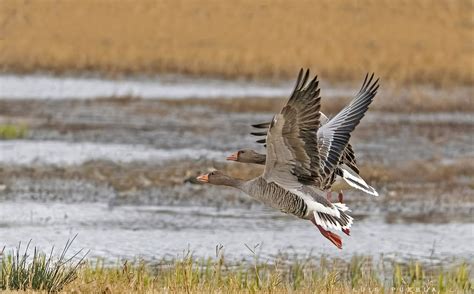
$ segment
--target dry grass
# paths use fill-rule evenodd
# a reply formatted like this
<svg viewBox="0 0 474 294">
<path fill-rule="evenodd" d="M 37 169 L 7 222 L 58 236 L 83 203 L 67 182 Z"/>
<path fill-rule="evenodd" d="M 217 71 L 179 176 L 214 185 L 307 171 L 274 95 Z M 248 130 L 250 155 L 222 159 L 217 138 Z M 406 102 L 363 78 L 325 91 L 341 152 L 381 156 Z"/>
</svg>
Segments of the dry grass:
<svg viewBox="0 0 474 294">
<path fill-rule="evenodd" d="M 370 107 L 370 111 L 376 111 L 396 113 L 425 113 L 448 112 L 474 112 L 474 104 L 468 94 L 464 95 L 451 96 L 445 95 L 432 95 L 425 93 L 413 91 L 409 93 L 399 94 L 394 93 L 386 94 L 380 93 Z M 259 98 L 215 99 L 186 99 L 178 100 L 174 99 L 166 100 L 160 100 L 160 102 L 168 106 L 179 107 L 195 106 L 200 107 L 204 106 L 221 111 L 228 112 L 252 113 L 259 112 L 278 113 L 288 98 L 273 98 L 257 97 Z M 326 98 L 322 95 L 322 106 L 321 110 L 326 114 L 336 114 L 349 103 L 352 97 L 336 97 Z M 357 92 L 354 88 L 354 97 Z"/>
<path fill-rule="evenodd" d="M 94 182 L 100 184 L 105 184 L 109 185 L 118 191 L 126 191 L 132 189 L 143 189 L 153 187 L 166 187 L 179 186 L 186 182 L 195 182 L 195 177 L 204 172 L 208 172 L 211 167 L 221 170 L 233 176 L 246 179 L 250 179 L 257 176 L 262 173 L 263 167 L 254 165 L 217 162 L 203 160 L 199 161 L 181 161 L 169 162 L 162 167 L 151 164 L 140 163 L 136 164 L 123 164 L 104 161 L 94 161 L 88 162 L 82 165 L 65 167 L 49 166 L 12 167 L 6 166 L 0 166 L 0 175 L 1 183 L 6 183 L 10 180 L 14 181 L 19 177 L 25 177 L 33 179 L 40 179 L 57 178 L 75 180 L 81 179 Z"/>
<path fill-rule="evenodd" d="M 418 262 L 412 262 L 406 265 L 392 264 L 388 270 L 374 263 L 371 258 L 354 256 L 349 262 L 344 262 L 322 258 L 318 263 L 315 259 L 292 260 L 276 259 L 274 265 L 259 261 L 257 255 L 253 264 L 240 263 L 234 264 L 225 260 L 223 255 L 205 260 L 198 260 L 189 255 L 182 258 L 161 264 L 153 269 L 143 264 L 126 263 L 122 266 L 110 268 L 105 267 L 99 262 L 96 266 L 88 265 L 79 272 L 79 278 L 64 290 L 77 293 L 154 293 L 158 292 L 173 293 L 330 293 L 362 293 L 368 291 L 372 293 L 414 293 L 423 289 L 425 293 L 459 293 L 472 291 L 470 268 L 466 263 L 446 269 L 428 269 Z M 378 275 L 385 269 L 393 276 L 384 282 Z"/>
<path fill-rule="evenodd" d="M 170 260 L 164 259 L 152 265 L 141 262 L 126 262 L 112 266 L 105 266 L 101 259 L 94 262 L 78 260 L 69 260 L 64 263 L 51 263 L 48 259 L 46 269 L 53 269 L 51 273 L 42 267 L 47 261 L 41 252 L 31 260 L 21 259 L 18 267 L 8 262 L 2 262 L 1 272 L 6 280 L 22 282 L 18 285 L 10 283 L 0 285 L 4 293 L 17 293 L 11 289 L 18 289 L 31 293 L 55 293 L 59 291 L 70 293 L 240 293 L 368 293 L 460 293 L 472 291 L 471 268 L 469 264 L 456 262 L 446 268 L 435 266 L 428 267 L 419 261 L 414 261 L 404 264 L 381 260 L 375 262 L 372 257 L 353 256 L 350 260 L 330 259 L 323 256 L 316 258 L 310 255 L 305 258 L 283 254 L 263 263 L 255 249 L 249 248 L 253 261 L 230 262 L 225 259 L 222 247 L 216 246 L 216 258 L 197 259 L 189 252 L 180 257 Z M 70 274 L 70 278 L 61 282 L 60 287 L 54 288 L 44 286 L 56 278 L 55 266 L 61 274 Z M 4 258 L 9 261 L 16 257 L 8 253 Z M 27 283 L 31 279 L 36 283 Z"/>
<path fill-rule="evenodd" d="M 161 169 L 155 165 L 142 163 L 136 164 L 123 164 L 104 161 L 91 161 L 82 165 L 66 167 L 44 166 L 16 167 L 0 166 L 0 177 L 5 183 L 19 177 L 27 177 L 33 179 L 59 178 L 66 179 L 81 179 L 109 185 L 118 191 L 124 191 L 132 189 L 142 189 L 152 187 L 169 187 L 181 185 L 185 182 L 194 182 L 194 178 L 200 174 L 208 171 L 212 167 L 232 176 L 243 179 L 250 179 L 260 175 L 263 171 L 263 166 L 257 165 L 228 162 L 217 162 L 209 160 L 190 161 L 182 160 L 167 162 Z M 369 163 L 360 165 L 361 174 L 365 180 L 374 185 L 395 185 L 399 183 L 434 183 L 438 188 L 445 187 L 451 187 L 462 184 L 463 179 L 474 178 L 474 164 L 470 161 L 456 161 L 449 164 L 443 164 L 436 160 L 426 161 L 409 162 L 398 166 L 389 166 L 381 164 Z"/>
<path fill-rule="evenodd" d="M 182 108 L 190 106 L 203 107 L 203 106 L 224 112 L 238 112 L 243 113 L 250 112 L 248 113 L 256 112 L 254 113 L 262 112 L 275 113 L 279 112 L 288 98 L 268 98 L 260 97 L 258 98 L 246 98 L 228 99 L 224 98 L 220 99 L 195 99 L 191 98 L 187 99 L 178 99 L 160 100 L 160 103 L 173 107 Z"/>
<path fill-rule="evenodd" d="M 420 160 L 406 163 L 400 166 L 391 166 L 372 164 L 361 165 L 361 174 L 368 182 L 372 183 L 385 184 L 389 183 L 393 184 L 402 183 L 436 183 L 440 186 L 445 186 L 450 187 L 458 185 L 462 183 L 463 179 L 470 179 L 474 178 L 474 162 L 471 160 L 458 160 L 448 164 L 443 164 L 436 160 L 426 161 L 428 160 Z"/>
<path fill-rule="evenodd" d="M 128 73 L 151 73 L 170 72 L 201 75 L 217 75 L 227 77 L 268 78 L 292 78 L 300 66 L 310 67 L 325 78 L 334 81 L 343 79 L 358 80 L 365 71 L 376 71 L 384 80 L 396 83 L 429 83 L 437 85 L 470 85 L 473 81 L 472 67 L 473 1 L 377 1 L 373 0 L 345 1 L 271 1 L 171 1 L 27 1 L 13 0 L 0 2 L 0 64 L 4 71 L 27 71 L 48 70 L 60 73 L 65 72 L 90 70 L 113 74 Z"/>
</svg>

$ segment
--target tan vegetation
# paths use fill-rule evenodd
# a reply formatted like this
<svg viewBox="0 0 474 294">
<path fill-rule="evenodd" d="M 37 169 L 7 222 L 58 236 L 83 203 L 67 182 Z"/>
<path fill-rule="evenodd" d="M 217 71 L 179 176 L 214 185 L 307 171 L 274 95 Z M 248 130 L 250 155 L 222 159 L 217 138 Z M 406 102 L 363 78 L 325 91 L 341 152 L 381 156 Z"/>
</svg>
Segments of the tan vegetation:
<svg viewBox="0 0 474 294">
<path fill-rule="evenodd" d="M 64 290 L 80 293 L 98 292 L 105 293 L 154 293 L 158 291 L 169 293 L 316 293 L 362 293 L 368 291 L 375 293 L 412 293 L 424 289 L 426 293 L 446 293 L 472 291 L 469 266 L 465 264 L 446 270 L 439 269 L 429 270 L 417 261 L 406 265 L 394 264 L 391 282 L 383 282 L 377 273 L 378 269 L 371 259 L 356 256 L 348 263 L 323 258 L 320 262 L 310 258 L 303 260 L 277 260 L 275 265 L 260 262 L 257 256 L 253 265 L 235 264 L 225 261 L 223 255 L 217 258 L 198 261 L 190 255 L 172 262 L 168 262 L 156 268 L 154 273 L 144 265 L 135 265 L 126 263 L 122 267 L 106 268 L 100 264 L 96 267 L 88 266 L 79 272 L 79 278 Z"/>
<path fill-rule="evenodd" d="M 398 113 L 424 113 L 447 112 L 474 112 L 474 105 L 469 94 L 451 95 L 447 93 L 442 95 L 431 95 L 427 93 L 419 92 L 413 92 L 400 94 L 394 93 L 380 93 L 370 107 L 370 111 L 376 111 Z M 227 112 L 261 112 L 276 113 L 280 110 L 288 98 L 271 98 L 257 97 L 259 98 L 215 99 L 186 99 L 178 100 L 174 99 L 166 100 L 159 100 L 163 104 L 176 107 L 193 106 L 205 106 L 214 109 Z M 353 96 L 343 97 L 336 97 L 326 98 L 322 95 L 322 102 L 321 110 L 327 114 L 336 114 L 349 103 Z M 354 96 L 358 89 L 354 89 Z"/>
<path fill-rule="evenodd" d="M 386 81 L 401 83 L 429 83 L 439 85 L 469 85 L 474 81 L 472 72 L 473 56 L 473 1 L 378 1 L 370 0 L 348 1 L 257 1 L 244 0 L 236 1 L 91 1 L 19 1 L 12 0 L 0 2 L 0 67 L 7 71 L 30 71 L 47 70 L 59 73 L 89 70 L 112 74 L 131 73 L 155 73 L 168 72 L 201 75 L 216 75 L 228 77 L 265 78 L 292 78 L 300 66 L 310 67 L 324 78 L 334 81 L 357 80 L 367 71 L 375 71 Z"/>
<path fill-rule="evenodd" d="M 372 183 L 389 183 L 393 184 L 402 183 L 438 183 L 447 186 L 454 186 L 460 184 L 460 180 L 463 178 L 474 178 L 474 163 L 471 161 L 458 160 L 448 164 L 443 164 L 435 160 L 421 160 L 417 161 L 413 161 L 397 167 L 373 164 L 363 165 L 361 168 L 361 174 L 363 174 L 365 179 Z"/>
<path fill-rule="evenodd" d="M 141 262 L 126 262 L 112 266 L 106 266 L 101 259 L 94 262 L 82 261 L 80 252 L 75 253 L 77 260 L 61 258 L 58 262 L 42 253 L 37 253 L 29 260 L 27 253 L 7 253 L 1 263 L 0 280 L 0 289 L 7 293 L 15 293 L 11 290 L 21 290 L 30 293 L 55 293 L 60 291 L 67 293 L 255 293 L 419 293 L 466 293 L 473 290 L 470 264 L 456 262 L 447 268 L 436 266 L 428 267 L 418 260 L 403 264 L 393 262 L 375 261 L 370 257 L 354 256 L 349 260 L 308 257 L 302 258 L 280 255 L 269 261 L 261 261 L 256 249 L 248 247 L 253 261 L 231 262 L 225 259 L 223 247 L 217 246 L 215 258 L 197 259 L 189 252 L 180 257 L 170 260 L 163 260 L 152 265 Z"/>
<path fill-rule="evenodd" d="M 4 184 L 13 179 L 20 177 L 26 177 L 34 179 L 61 178 L 66 179 L 82 179 L 112 186 L 118 191 L 125 191 L 131 189 L 140 189 L 152 187 L 167 187 L 181 185 L 185 182 L 194 182 L 194 178 L 201 173 L 209 171 L 209 167 L 215 168 L 235 177 L 246 179 L 250 179 L 259 175 L 263 172 L 263 166 L 228 162 L 217 162 L 209 160 L 190 161 L 181 160 L 168 162 L 158 169 L 156 165 L 141 163 L 123 164 L 104 161 L 91 161 L 82 165 L 65 167 L 49 166 L 10 167 L 6 166 L 0 166 L 0 178 Z M 395 185 L 399 183 L 433 183 L 439 188 L 445 187 L 450 188 L 462 184 L 463 178 L 474 178 L 474 162 L 460 160 L 447 164 L 443 164 L 436 160 L 428 161 L 408 162 L 398 166 L 389 166 L 381 164 L 367 163 L 360 165 L 362 176 L 370 183 L 377 185 Z"/>
</svg>

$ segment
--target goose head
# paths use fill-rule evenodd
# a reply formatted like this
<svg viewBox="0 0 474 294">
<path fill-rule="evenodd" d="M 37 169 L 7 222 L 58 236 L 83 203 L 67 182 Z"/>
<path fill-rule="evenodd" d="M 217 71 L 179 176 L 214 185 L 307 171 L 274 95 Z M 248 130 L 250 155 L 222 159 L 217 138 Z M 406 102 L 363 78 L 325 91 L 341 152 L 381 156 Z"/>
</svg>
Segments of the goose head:
<svg viewBox="0 0 474 294">
<path fill-rule="evenodd" d="M 226 175 L 220 171 L 215 170 L 206 174 L 203 174 L 197 177 L 197 181 L 203 183 L 207 183 L 215 185 L 219 185 L 232 186 L 234 179 Z"/>
<path fill-rule="evenodd" d="M 265 164 L 266 156 L 265 154 L 261 154 L 253 150 L 249 149 L 243 149 L 233 153 L 225 159 L 232 161 L 235 161 L 244 163 Z"/>
</svg>

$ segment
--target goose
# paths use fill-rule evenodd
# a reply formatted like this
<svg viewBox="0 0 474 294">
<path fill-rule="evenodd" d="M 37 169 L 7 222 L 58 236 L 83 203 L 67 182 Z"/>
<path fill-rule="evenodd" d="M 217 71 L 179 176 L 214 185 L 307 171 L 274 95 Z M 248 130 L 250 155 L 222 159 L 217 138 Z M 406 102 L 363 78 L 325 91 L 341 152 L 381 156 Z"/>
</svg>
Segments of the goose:
<svg viewBox="0 0 474 294">
<path fill-rule="evenodd" d="M 329 177 L 333 172 L 349 139 L 350 134 L 358 123 L 367 109 L 371 99 L 368 95 L 362 95 L 358 97 L 342 111 L 338 115 L 337 124 L 330 124 L 324 132 L 331 132 L 322 140 L 317 140 L 317 131 L 320 124 L 320 98 L 319 82 L 316 75 L 308 84 L 309 70 L 304 75 L 301 68 L 293 92 L 285 105 L 278 114 L 273 117 L 268 129 L 266 139 L 266 159 L 263 174 L 251 180 L 244 180 L 229 176 L 219 171 L 214 171 L 196 177 L 199 182 L 233 187 L 239 189 L 265 205 L 302 219 L 311 221 L 319 230 L 321 234 L 334 244 L 337 248 L 342 249 L 342 238 L 329 230 L 333 229 L 350 235 L 350 229 L 353 223 L 353 218 L 348 214 L 349 209 L 344 203 L 332 203 L 325 197 L 323 187 L 334 181 L 334 177 Z M 321 144 L 320 148 L 313 148 Z"/>
<path fill-rule="evenodd" d="M 355 155 L 351 144 L 349 142 L 343 152 L 340 162 L 334 171 L 335 179 L 327 193 L 328 200 L 331 200 L 331 192 L 339 192 L 338 197 L 339 202 L 343 202 L 343 190 L 357 189 L 373 196 L 380 196 L 374 188 L 367 184 L 361 176 L 355 159 Z M 242 149 L 233 153 L 225 159 L 232 161 L 264 165 L 266 161 L 266 155 L 257 152 L 251 149 Z M 373 78 L 373 74 L 368 80 L 368 75 L 366 75 L 364 82 L 355 99 L 361 95 L 373 95 L 371 99 L 376 95 L 376 88 L 374 88 L 377 82 L 371 85 Z M 317 134 L 318 137 L 322 137 L 331 133 L 324 131 L 324 125 L 332 121 L 324 113 L 320 112 L 320 125 Z M 253 127 L 261 129 L 267 129 L 270 123 L 261 123 L 252 125 Z M 267 132 L 253 132 L 250 134 L 257 136 L 263 136 Z M 266 144 L 266 139 L 256 141 L 258 143 Z"/>
</svg>

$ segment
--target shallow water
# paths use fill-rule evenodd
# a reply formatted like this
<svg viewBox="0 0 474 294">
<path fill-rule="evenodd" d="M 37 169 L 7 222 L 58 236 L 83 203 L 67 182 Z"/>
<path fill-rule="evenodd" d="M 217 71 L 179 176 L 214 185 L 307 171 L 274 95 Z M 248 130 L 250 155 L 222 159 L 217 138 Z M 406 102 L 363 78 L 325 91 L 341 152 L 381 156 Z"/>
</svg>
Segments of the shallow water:
<svg viewBox="0 0 474 294">
<path fill-rule="evenodd" d="M 126 77 L 119 79 L 108 79 L 97 77 L 59 77 L 43 74 L 33 75 L 0 75 L 0 98 L 17 99 L 91 99 L 99 97 L 132 96 L 150 99 L 157 98 L 203 98 L 226 97 L 279 97 L 287 95 L 291 89 L 292 82 L 285 82 L 277 84 L 246 82 L 242 81 L 238 82 L 214 79 L 189 78 L 181 76 L 159 76 L 154 78 L 136 77 Z M 347 89 L 325 89 L 325 96 L 346 95 L 352 93 Z"/>
<path fill-rule="evenodd" d="M 12 140 L 10 141 L 0 141 L 0 164 L 25 165 L 56 165 L 60 166 L 77 165 L 94 160 L 106 160 L 120 163 L 139 162 L 151 162 L 158 164 L 171 160 L 188 159 L 212 159 L 216 160 L 225 158 L 225 152 L 212 150 L 185 148 L 163 149 L 156 149 L 143 145 L 109 144 L 86 142 L 77 143 L 73 142 L 53 141 Z"/>
<path fill-rule="evenodd" d="M 222 210 L 208 207 L 146 206 L 125 206 L 111 207 L 101 203 L 65 204 L 57 203 L 5 202 L 0 207 L 0 233 L 2 244 L 11 249 L 21 241 L 25 244 L 31 239 L 45 251 L 52 245 L 61 246 L 69 238 L 78 235 L 73 247 L 76 250 L 80 248 L 91 249 L 90 257 L 103 257 L 113 262 L 120 258 L 131 259 L 138 256 L 150 261 L 164 257 L 178 257 L 189 248 L 198 257 L 214 256 L 216 245 L 223 245 L 226 257 L 232 259 L 253 258 L 245 244 L 251 248 L 260 243 L 260 257 L 269 258 L 280 253 L 295 254 L 301 257 L 322 254 L 332 257 L 349 258 L 355 254 L 406 260 L 413 258 L 435 261 L 449 260 L 453 258 L 473 261 L 474 255 L 471 246 L 474 242 L 474 237 L 472 224 L 457 223 L 443 224 L 387 224 L 374 217 L 355 222 L 351 232 L 352 237 L 343 236 L 344 250 L 339 250 L 321 236 L 317 229 L 308 221 L 301 220 L 265 209 L 232 209 Z"/>
</svg>

